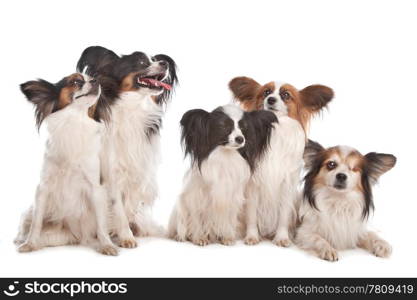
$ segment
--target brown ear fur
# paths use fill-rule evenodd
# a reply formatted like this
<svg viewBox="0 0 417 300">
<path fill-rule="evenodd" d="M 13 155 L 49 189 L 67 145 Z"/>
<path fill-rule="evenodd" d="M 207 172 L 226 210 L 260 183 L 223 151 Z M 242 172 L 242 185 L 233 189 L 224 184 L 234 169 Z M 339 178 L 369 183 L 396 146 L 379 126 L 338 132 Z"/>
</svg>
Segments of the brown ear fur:
<svg viewBox="0 0 417 300">
<path fill-rule="evenodd" d="M 236 77 L 229 82 L 229 87 L 233 94 L 236 100 L 242 104 L 244 109 L 248 111 L 256 110 L 256 96 L 261 86 L 259 83 L 252 79 L 247 77 Z"/>
<path fill-rule="evenodd" d="M 326 86 L 322 85 L 310 85 L 300 91 L 301 99 L 303 106 L 307 109 L 312 113 L 316 113 L 326 106 L 332 99 L 334 97 L 334 93 L 332 89 Z"/>
</svg>

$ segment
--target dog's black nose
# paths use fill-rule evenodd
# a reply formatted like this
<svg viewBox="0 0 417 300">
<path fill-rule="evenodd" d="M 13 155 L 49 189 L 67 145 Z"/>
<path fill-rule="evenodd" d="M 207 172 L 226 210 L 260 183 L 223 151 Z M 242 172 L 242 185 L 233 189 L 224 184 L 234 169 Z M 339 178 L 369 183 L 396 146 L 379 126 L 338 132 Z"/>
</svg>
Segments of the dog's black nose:
<svg viewBox="0 0 417 300">
<path fill-rule="evenodd" d="M 277 101 L 278 100 L 274 97 L 269 97 L 267 101 L 268 104 L 270 105 L 274 105 Z"/>
<path fill-rule="evenodd" d="M 99 82 L 95 79 L 92 79 L 89 81 L 92 86 L 96 86 L 98 83 Z"/>
<path fill-rule="evenodd" d="M 160 62 L 159 60 L 159 65 L 162 67 L 167 68 L 168 66 L 168 62 L 161 60 Z"/>
<path fill-rule="evenodd" d="M 235 139 L 236 143 L 241 144 L 244 142 L 244 137 L 242 136 L 237 136 Z"/>
<path fill-rule="evenodd" d="M 347 178 L 347 175 L 343 173 L 337 173 L 336 175 L 336 179 L 340 182 L 345 182 Z"/>
</svg>

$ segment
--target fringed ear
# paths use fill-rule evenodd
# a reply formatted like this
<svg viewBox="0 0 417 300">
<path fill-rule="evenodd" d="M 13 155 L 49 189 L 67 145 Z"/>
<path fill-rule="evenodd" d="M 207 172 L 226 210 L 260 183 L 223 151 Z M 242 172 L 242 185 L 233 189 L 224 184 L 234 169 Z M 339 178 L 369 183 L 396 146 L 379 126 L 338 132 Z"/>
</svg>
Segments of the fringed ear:
<svg viewBox="0 0 417 300">
<path fill-rule="evenodd" d="M 327 106 L 327 104 L 334 98 L 334 93 L 332 89 L 326 86 L 320 85 L 312 85 L 305 88 L 300 91 L 301 99 L 303 106 L 307 109 L 312 113 L 318 112 L 322 109 Z"/>
<path fill-rule="evenodd" d="M 208 122 L 210 115 L 207 111 L 200 109 L 194 109 L 186 112 L 183 116 L 180 122 L 181 128 L 181 141 L 184 147 L 185 155 L 190 155 L 193 162 L 197 162 L 199 167 L 201 166 L 202 160 L 204 158 L 209 154 L 210 149 L 210 145 L 208 145 Z"/>
<path fill-rule="evenodd" d="M 316 160 L 316 156 L 324 150 L 326 150 L 320 144 L 309 139 L 305 147 L 303 157 L 305 163 L 305 167 L 306 169 L 310 169 L 313 165 L 315 160 Z"/>
<path fill-rule="evenodd" d="M 372 187 L 377 181 L 380 176 L 395 166 L 396 162 L 396 158 L 394 155 L 372 152 L 364 155 L 364 164 L 361 176 L 361 182 L 363 190 L 364 198 L 365 203 L 362 216 L 365 220 L 367 218 L 370 212 L 374 207 L 373 198 Z"/>
<path fill-rule="evenodd" d="M 315 183 L 314 181 L 316 177 L 319 173 L 324 160 L 324 155 L 321 155 L 325 149 L 318 143 L 309 139 L 304 151 L 304 156 L 305 168 L 307 172 L 304 178 L 304 187 L 303 196 L 304 200 L 308 202 L 311 207 L 317 209 L 315 198 L 314 187 Z"/>
<path fill-rule="evenodd" d="M 33 103 L 35 107 L 35 111 L 36 123 L 38 130 L 46 117 L 55 111 L 59 100 L 59 92 L 54 84 L 53 84 L 41 79 L 35 81 L 29 81 L 20 85 L 20 88 L 23 94 L 25 95 L 29 102 Z"/>
<path fill-rule="evenodd" d="M 99 46 L 90 46 L 84 50 L 79 59 L 76 68 L 77 72 L 81 73 L 85 72 L 89 75 L 95 77 L 99 75 L 111 75 L 111 67 L 113 63 L 119 59 L 119 56 L 112 51 L 103 47 Z"/>
<path fill-rule="evenodd" d="M 244 116 L 241 121 L 243 126 L 240 126 L 243 134 L 247 140 L 252 142 L 247 142 L 243 148 L 238 150 L 248 163 L 253 173 L 259 160 L 262 156 L 267 150 L 270 144 L 269 143 L 274 123 L 278 123 L 278 120 L 275 114 L 270 111 L 262 110 L 258 110 L 260 111 L 245 112 Z"/>
<path fill-rule="evenodd" d="M 165 104 L 171 97 L 177 84 L 178 84 L 177 71 L 177 67 L 175 61 L 170 57 L 166 55 L 162 54 L 158 54 L 153 57 L 157 60 L 167 61 L 169 68 L 169 73 L 168 77 L 163 81 L 167 83 L 172 87 L 170 90 L 164 89 L 162 94 L 158 95 L 155 101 L 159 104 Z"/>
<path fill-rule="evenodd" d="M 246 77 L 236 77 L 229 82 L 229 87 L 232 92 L 235 99 L 242 104 L 246 111 L 251 111 L 256 109 L 256 96 L 260 89 L 261 85 L 253 79 Z"/>
<path fill-rule="evenodd" d="M 372 152 L 365 155 L 365 168 L 367 173 L 371 180 L 371 184 L 376 183 L 380 176 L 394 167 L 396 163 L 396 159 L 395 155 Z"/>
<path fill-rule="evenodd" d="M 111 114 L 110 106 L 114 102 L 118 95 L 118 88 L 119 86 L 117 82 L 113 77 L 112 71 L 113 65 L 120 57 L 112 51 L 100 46 L 90 46 L 84 50 L 79 59 L 76 68 L 78 72 L 82 73 L 84 72 L 89 75 L 96 78 L 99 82 L 102 89 L 101 95 L 99 99 L 93 116 L 96 121 L 105 121 L 107 124 L 110 120 Z"/>
</svg>

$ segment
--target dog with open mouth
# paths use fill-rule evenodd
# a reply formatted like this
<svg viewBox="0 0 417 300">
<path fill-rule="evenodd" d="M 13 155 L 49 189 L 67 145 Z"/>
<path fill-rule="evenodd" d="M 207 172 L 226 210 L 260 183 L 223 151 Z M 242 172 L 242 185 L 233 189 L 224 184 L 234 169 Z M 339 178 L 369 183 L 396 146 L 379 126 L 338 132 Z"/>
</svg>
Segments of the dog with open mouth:
<svg viewBox="0 0 417 300">
<path fill-rule="evenodd" d="M 111 255 L 117 255 L 117 248 L 110 239 L 107 221 L 107 198 L 104 190 L 100 183 L 100 152 L 102 148 L 102 139 L 104 131 L 104 125 L 94 120 L 95 109 L 102 90 L 96 79 L 85 74 L 76 73 L 64 78 L 54 85 L 44 80 L 29 81 L 21 85 L 21 90 L 27 98 L 35 107 L 36 124 L 38 128 L 46 121 L 49 135 L 46 148 L 40 182 L 37 188 L 35 204 L 23 215 L 18 235 L 15 241 L 19 252 L 30 252 L 44 247 L 77 244 L 85 244 L 93 247 L 102 254 Z"/>
<path fill-rule="evenodd" d="M 112 51 L 99 46 L 93 46 L 84 50 L 77 64 L 77 69 L 82 70 L 87 67 L 87 70 L 96 76 L 103 87 L 103 92 L 97 105 L 95 118 L 102 120 L 107 123 L 102 156 L 102 182 L 106 187 L 111 207 L 111 232 L 117 237 L 119 246 L 127 248 L 133 248 L 137 246 L 135 236 L 162 235 L 162 229 L 151 218 L 149 211 L 157 195 L 156 171 L 159 161 L 160 127 L 166 104 L 170 98 L 177 82 L 176 65 L 173 59 L 163 54 L 151 56 L 141 52 L 135 52 L 129 55 L 119 56 Z"/>
</svg>

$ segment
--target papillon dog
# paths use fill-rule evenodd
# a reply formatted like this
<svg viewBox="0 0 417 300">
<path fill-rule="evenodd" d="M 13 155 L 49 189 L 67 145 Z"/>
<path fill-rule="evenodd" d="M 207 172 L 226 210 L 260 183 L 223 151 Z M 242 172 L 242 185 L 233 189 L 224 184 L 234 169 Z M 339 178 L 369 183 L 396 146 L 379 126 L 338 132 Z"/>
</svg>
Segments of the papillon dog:
<svg viewBox="0 0 417 300">
<path fill-rule="evenodd" d="M 360 247 L 379 257 L 389 257 L 392 247 L 375 233 L 367 230 L 366 225 L 368 217 L 374 206 L 372 194 L 372 187 L 377 181 L 381 175 L 393 168 L 396 163 L 396 157 L 392 155 L 373 152 L 363 155 L 355 149 L 345 146 L 337 146 L 326 149 L 316 142 L 309 141 L 305 149 L 304 159 L 307 172 L 304 179 L 303 203 L 300 208 L 299 217 L 301 224 L 297 231 L 296 242 L 299 247 L 313 253 L 320 258 L 329 261 L 338 261 L 338 250 Z"/>
<path fill-rule="evenodd" d="M 213 242 L 219 242 L 225 245 L 232 245 L 239 235 L 239 216 L 241 209 L 245 202 L 244 191 L 252 172 L 256 167 L 257 163 L 268 148 L 271 131 L 277 119 L 273 113 L 266 111 L 245 112 L 235 105 L 231 104 L 217 108 L 211 112 L 200 109 L 191 110 L 185 113 L 181 120 L 182 134 L 181 138 L 185 150 L 185 154 L 191 156 L 191 165 L 184 177 L 184 185 L 183 190 L 171 216 L 168 232 L 169 237 L 181 241 L 190 241 L 198 245 L 203 246 Z"/>
<path fill-rule="evenodd" d="M 18 236 L 15 241 L 19 245 L 18 252 L 30 252 L 44 247 L 74 244 L 85 244 L 93 246 L 100 252 L 107 255 L 116 255 L 118 251 L 110 239 L 107 224 L 107 205 L 106 196 L 103 188 L 100 184 L 100 155 L 104 126 L 100 123 L 95 121 L 93 117 L 101 89 L 96 79 L 85 74 L 77 73 L 66 77 L 54 85 L 44 80 L 29 81 L 21 85 L 21 90 L 27 98 L 35 107 L 36 122 L 38 129 L 45 120 L 49 136 L 47 142 L 40 182 L 37 188 L 35 203 L 23 216 L 20 227 Z"/>
<path fill-rule="evenodd" d="M 119 247 L 132 248 L 138 246 L 134 236 L 155 235 L 163 235 L 161 227 L 154 223 L 148 212 L 157 196 L 156 172 L 159 159 L 160 127 L 165 105 L 170 98 L 174 87 L 177 82 L 176 63 L 169 57 L 163 54 L 151 56 L 141 52 L 135 52 L 129 55 L 118 56 L 112 51 L 97 45 L 84 50 L 77 64 L 77 69 L 81 70 L 87 67 L 90 72 L 97 77 L 103 88 L 102 96 L 98 101 L 95 118 L 107 122 L 102 159 L 102 177 L 103 183 L 106 187 L 111 205 L 111 232 L 118 237 Z"/>
<path fill-rule="evenodd" d="M 247 203 L 244 217 L 246 229 L 245 243 L 251 245 L 258 243 L 263 238 L 272 239 L 275 244 L 285 247 L 291 245 L 290 234 L 290 229 L 295 225 L 296 215 L 295 209 L 297 200 L 297 191 L 300 180 L 306 136 L 310 120 L 313 115 L 321 111 L 333 97 L 333 90 L 323 85 L 312 85 L 300 90 L 289 84 L 277 82 L 272 82 L 262 85 L 249 77 L 236 77 L 228 84 L 234 97 L 246 111 L 267 110 L 273 112 L 278 117 L 271 134 L 270 146 L 259 163 L 247 186 L 246 193 Z"/>
</svg>

